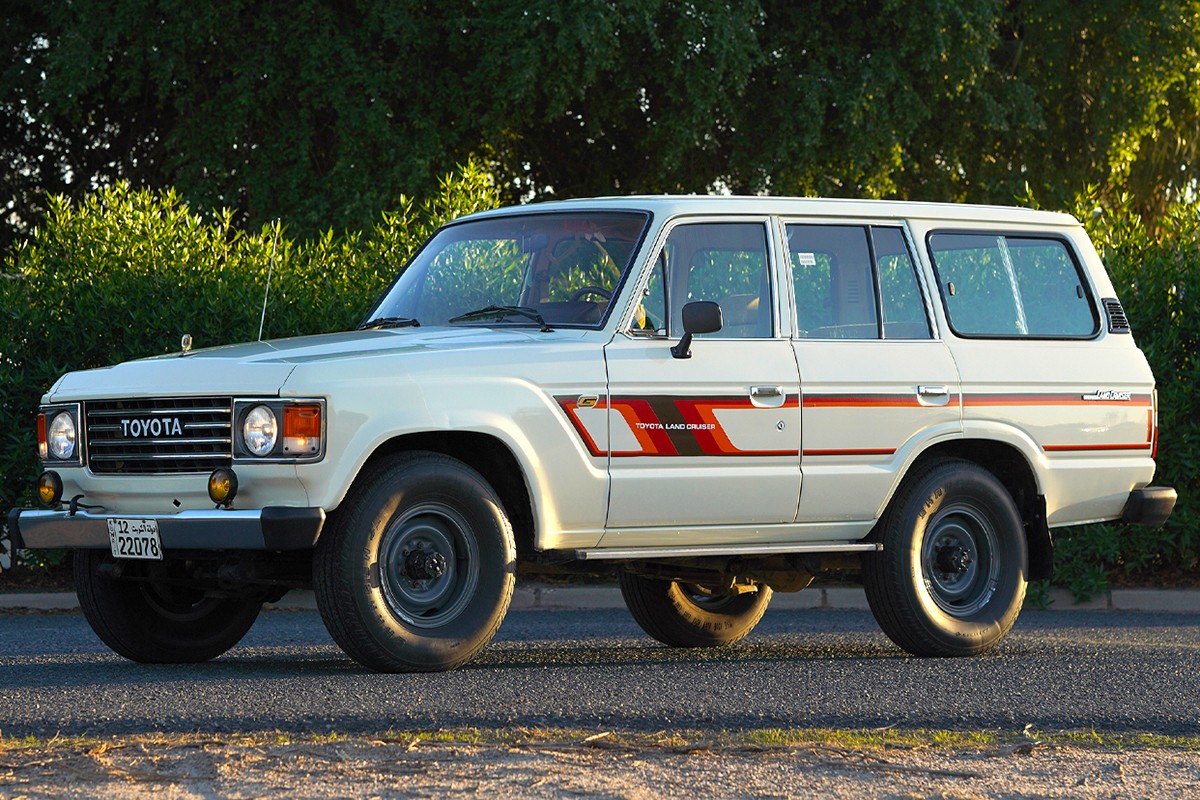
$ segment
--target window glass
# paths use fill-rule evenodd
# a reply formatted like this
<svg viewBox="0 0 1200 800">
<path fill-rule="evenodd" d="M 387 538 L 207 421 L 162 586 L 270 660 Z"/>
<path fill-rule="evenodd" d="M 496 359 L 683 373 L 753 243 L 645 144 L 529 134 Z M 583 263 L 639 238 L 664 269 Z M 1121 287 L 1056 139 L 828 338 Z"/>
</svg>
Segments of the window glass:
<svg viewBox="0 0 1200 800">
<path fill-rule="evenodd" d="M 910 255 L 901 230 L 897 228 L 872 227 L 871 231 L 878 269 L 882 303 L 884 336 L 889 339 L 927 339 L 932 337 L 923 299 Z"/>
<path fill-rule="evenodd" d="M 1080 337 L 1093 335 L 1096 330 L 1096 319 L 1089 296 L 1064 242 L 1056 239 L 985 234 L 934 234 L 930 236 L 930 249 L 947 313 L 954 331 L 964 335 L 1014 337 Z"/>
<path fill-rule="evenodd" d="M 1025 311 L 1029 334 L 1041 336 L 1085 336 L 1096 332 L 1096 319 L 1079 275 L 1063 243 L 1059 240 L 1025 239 L 1011 237 L 1007 241 Z"/>
<path fill-rule="evenodd" d="M 597 327 L 602 321 L 649 220 L 645 214 L 618 212 L 559 212 L 553 213 L 503 216 L 451 224 L 439 230 L 431 241 L 416 255 L 369 316 L 415 318 L 421 325 L 536 325 L 528 313 L 479 313 L 494 306 L 517 307 L 536 313 L 553 325 Z"/>
<path fill-rule="evenodd" d="M 682 336 L 682 306 L 688 302 L 704 300 L 717 302 L 721 306 L 723 322 L 721 330 L 706 336 L 720 338 L 767 338 L 773 335 L 771 288 L 765 226 L 755 223 L 682 224 L 671 231 L 634 322 L 636 330 L 643 315 L 649 320 L 642 325 L 654 325 L 656 310 L 669 304 L 668 318 L 671 336 Z"/>
<path fill-rule="evenodd" d="M 515 306 L 519 302 L 523 276 L 530 258 L 529 252 L 522 252 L 520 243 L 512 239 L 480 239 L 453 241 L 429 258 L 424 282 L 421 286 L 419 309 L 424 319 L 444 321 L 463 310 L 477 308 L 490 304 Z"/>
<path fill-rule="evenodd" d="M 654 270 L 646 287 L 643 291 L 643 296 L 635 311 L 632 330 L 636 333 L 644 333 L 658 335 L 667 335 L 667 319 L 668 321 L 666 290 L 667 283 L 666 256 L 664 251 L 656 260 Z"/>
<path fill-rule="evenodd" d="M 875 286 L 866 227 L 848 226 L 795 224 L 786 226 L 796 302 L 796 310 L 801 337 L 835 339 L 878 339 L 879 335 Z"/>
</svg>

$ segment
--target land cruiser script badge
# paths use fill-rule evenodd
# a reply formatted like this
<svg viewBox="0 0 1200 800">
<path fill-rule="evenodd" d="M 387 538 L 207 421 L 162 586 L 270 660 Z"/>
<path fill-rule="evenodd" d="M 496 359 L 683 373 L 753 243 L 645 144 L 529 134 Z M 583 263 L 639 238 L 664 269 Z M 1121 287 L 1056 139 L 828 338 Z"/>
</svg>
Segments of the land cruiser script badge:
<svg viewBox="0 0 1200 800">
<path fill-rule="evenodd" d="M 137 438 L 169 436 L 183 436 L 182 424 L 178 418 L 154 418 L 150 419 L 120 419 L 123 436 Z"/>
<path fill-rule="evenodd" d="M 1086 401 L 1129 401 L 1131 398 L 1131 392 L 1112 390 L 1096 390 L 1093 394 L 1082 395 L 1082 399 Z"/>
</svg>

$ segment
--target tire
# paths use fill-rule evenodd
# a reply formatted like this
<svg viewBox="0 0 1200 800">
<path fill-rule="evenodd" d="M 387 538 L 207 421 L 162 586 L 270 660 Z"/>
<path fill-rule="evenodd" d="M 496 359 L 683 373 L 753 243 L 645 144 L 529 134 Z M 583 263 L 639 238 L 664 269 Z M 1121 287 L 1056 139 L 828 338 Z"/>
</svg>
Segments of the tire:
<svg viewBox="0 0 1200 800">
<path fill-rule="evenodd" d="M 935 462 L 906 479 L 875 533 L 884 550 L 864 556 L 863 576 L 868 602 L 882 630 L 900 647 L 916 656 L 972 656 L 991 650 L 1009 633 L 1022 607 L 1027 584 L 1027 547 L 1023 522 L 1011 495 L 994 475 L 974 463 L 958 460 Z"/>
<path fill-rule="evenodd" d="M 314 586 L 318 608 L 330 634 L 347 655 L 367 668 L 383 673 L 452 670 L 475 657 L 495 634 L 508 609 L 514 586 L 516 553 L 512 530 L 500 499 L 482 476 L 461 461 L 433 453 L 410 453 L 389 458 L 355 484 L 354 493 L 337 513 L 335 525 L 320 536 L 314 560 Z"/>
<path fill-rule="evenodd" d="M 760 620 L 769 604 L 772 592 L 768 586 L 760 584 L 756 591 L 739 594 L 720 594 L 699 586 L 678 581 L 655 579 L 622 570 L 618 579 L 624 601 L 638 625 L 651 637 L 669 646 L 691 648 L 724 646 L 739 641 L 752 631 Z"/>
<path fill-rule="evenodd" d="M 117 654 L 140 663 L 178 664 L 203 662 L 221 655 L 237 644 L 251 628 L 261 609 L 262 601 L 209 597 L 201 590 L 172 585 L 168 581 L 156 582 L 113 578 L 101 572 L 101 565 L 113 562 L 111 555 L 101 550 L 76 550 L 74 554 L 74 581 L 81 608 L 89 624 L 100 639 Z M 169 561 L 145 564 L 149 578 L 160 570 L 167 576 L 179 567 Z"/>
</svg>

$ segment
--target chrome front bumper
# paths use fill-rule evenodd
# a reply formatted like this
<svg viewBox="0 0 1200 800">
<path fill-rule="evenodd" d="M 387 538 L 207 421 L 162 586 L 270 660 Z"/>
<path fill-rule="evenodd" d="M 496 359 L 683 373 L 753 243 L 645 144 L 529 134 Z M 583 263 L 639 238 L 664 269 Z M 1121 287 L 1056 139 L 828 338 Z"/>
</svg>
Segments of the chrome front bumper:
<svg viewBox="0 0 1200 800">
<path fill-rule="evenodd" d="M 90 513 L 82 510 L 72 515 L 67 511 L 24 509 L 13 509 L 8 516 L 9 536 L 17 549 L 71 548 L 108 549 L 110 545 L 107 520 L 111 518 L 156 519 L 164 550 L 178 549 L 298 550 L 314 547 L 325 521 L 324 509 L 274 506 L 258 510 L 229 511 L 216 509 L 181 512 L 167 515 Z"/>
</svg>

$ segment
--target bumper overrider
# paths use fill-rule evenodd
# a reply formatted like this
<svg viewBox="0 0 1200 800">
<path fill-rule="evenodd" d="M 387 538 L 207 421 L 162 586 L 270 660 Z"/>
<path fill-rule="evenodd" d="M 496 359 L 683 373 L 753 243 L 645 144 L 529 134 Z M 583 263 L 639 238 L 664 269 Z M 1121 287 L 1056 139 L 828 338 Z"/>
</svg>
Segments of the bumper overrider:
<svg viewBox="0 0 1200 800">
<path fill-rule="evenodd" d="M 108 514 L 93 514 L 83 510 L 76 511 L 13 509 L 8 516 L 9 535 L 16 549 L 72 548 L 105 549 L 111 547 L 107 519 L 136 517 L 156 520 L 163 549 L 246 550 L 300 550 L 314 547 L 325 521 L 324 509 L 276 506 L 255 510 L 196 510 L 164 515 Z"/>
<path fill-rule="evenodd" d="M 1177 501 L 1177 492 L 1173 487 L 1151 486 L 1132 491 L 1124 509 L 1121 521 L 1126 523 L 1153 526 L 1159 526 L 1165 523 L 1170 516 Z"/>
</svg>

